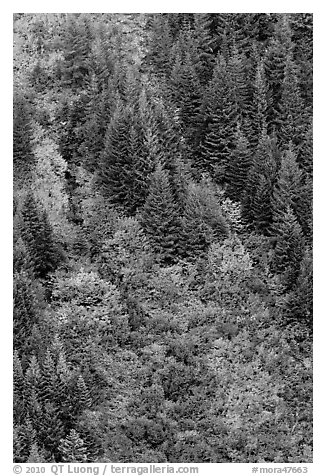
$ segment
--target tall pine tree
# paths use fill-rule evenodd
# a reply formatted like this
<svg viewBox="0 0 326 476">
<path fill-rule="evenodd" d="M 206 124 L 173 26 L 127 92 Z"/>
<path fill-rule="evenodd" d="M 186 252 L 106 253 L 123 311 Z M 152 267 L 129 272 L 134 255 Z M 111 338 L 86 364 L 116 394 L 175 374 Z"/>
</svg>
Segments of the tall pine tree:
<svg viewBox="0 0 326 476">
<path fill-rule="evenodd" d="M 169 182 L 167 172 L 162 168 L 161 164 L 158 164 L 152 178 L 149 190 L 149 193 L 141 213 L 141 223 L 144 230 L 149 239 L 154 251 L 165 261 L 169 263 L 175 261 L 179 252 L 180 240 L 180 222 L 176 205 L 174 201 L 171 188 Z"/>
</svg>

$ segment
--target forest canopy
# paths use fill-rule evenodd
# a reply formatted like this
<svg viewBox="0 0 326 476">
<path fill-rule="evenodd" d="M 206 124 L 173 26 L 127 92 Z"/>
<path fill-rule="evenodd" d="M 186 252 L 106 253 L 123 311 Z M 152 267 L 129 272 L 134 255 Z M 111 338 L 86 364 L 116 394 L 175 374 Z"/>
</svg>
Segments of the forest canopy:
<svg viewBox="0 0 326 476">
<path fill-rule="evenodd" d="M 14 304 L 13 327 L 14 351 L 14 462 L 55 462 L 288 463 L 312 462 L 312 61 L 312 14 L 220 13 L 101 14 L 77 13 L 14 13 L 13 167 L 14 171 Z"/>
</svg>

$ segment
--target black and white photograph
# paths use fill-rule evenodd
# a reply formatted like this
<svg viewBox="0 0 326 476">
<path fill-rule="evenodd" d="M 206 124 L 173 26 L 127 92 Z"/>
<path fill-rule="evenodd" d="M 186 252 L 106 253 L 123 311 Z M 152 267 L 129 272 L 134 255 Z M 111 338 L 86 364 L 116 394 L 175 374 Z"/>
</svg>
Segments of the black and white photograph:
<svg viewBox="0 0 326 476">
<path fill-rule="evenodd" d="M 301 474 L 313 458 L 313 13 L 242 13 L 13 13 L 13 162 L 13 358 L 13 425 L 13 469 L 27 465 L 78 463 L 80 474 L 96 463 L 185 465 L 188 470 L 200 463 L 241 463 L 294 466 Z"/>
</svg>

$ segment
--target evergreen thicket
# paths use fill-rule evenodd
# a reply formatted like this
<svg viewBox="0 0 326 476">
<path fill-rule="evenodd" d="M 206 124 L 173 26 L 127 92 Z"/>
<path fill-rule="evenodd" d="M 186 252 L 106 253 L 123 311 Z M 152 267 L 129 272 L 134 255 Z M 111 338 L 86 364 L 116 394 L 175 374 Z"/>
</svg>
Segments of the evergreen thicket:
<svg viewBox="0 0 326 476">
<path fill-rule="evenodd" d="M 13 381 L 14 461 L 18 463 L 96 462 L 143 463 L 312 463 L 312 335 L 313 327 L 312 194 L 313 160 L 312 100 L 312 14 L 223 13 L 154 13 L 148 14 L 74 13 L 23 13 L 14 15 L 14 78 L 13 141 L 14 191 Z"/>
</svg>

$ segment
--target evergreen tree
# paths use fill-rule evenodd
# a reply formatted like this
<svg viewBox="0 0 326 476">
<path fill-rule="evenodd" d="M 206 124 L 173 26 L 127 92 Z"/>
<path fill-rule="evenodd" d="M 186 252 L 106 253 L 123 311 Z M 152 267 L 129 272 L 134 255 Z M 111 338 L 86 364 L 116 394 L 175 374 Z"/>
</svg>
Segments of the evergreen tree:
<svg viewBox="0 0 326 476">
<path fill-rule="evenodd" d="M 289 306 L 290 315 L 292 319 L 294 318 L 305 325 L 311 333 L 313 328 L 313 263 L 312 250 L 306 247 L 300 266 L 300 270 L 297 282 L 297 285 L 294 292 L 294 297 L 292 301 L 290 301 Z"/>
<path fill-rule="evenodd" d="M 80 156 L 83 156 L 83 164 L 86 169 L 94 172 L 98 166 L 100 154 L 104 146 L 104 142 L 106 130 L 116 104 L 116 99 L 113 92 L 109 86 L 101 88 L 100 81 L 94 72 L 90 79 L 87 89 L 87 102 L 85 108 L 85 118 L 84 122 L 81 126 L 81 132 L 83 139 L 79 149 Z"/>
<path fill-rule="evenodd" d="M 152 178 L 147 198 L 141 214 L 141 223 L 144 230 L 149 239 L 154 251 L 166 262 L 175 261 L 179 250 L 180 230 L 180 223 L 175 203 L 173 199 L 172 193 L 167 174 L 159 163 L 152 177 Z"/>
<path fill-rule="evenodd" d="M 32 147 L 32 141 L 33 137 L 32 132 L 29 109 L 26 99 L 22 97 L 16 96 L 14 97 L 13 114 L 13 156 L 14 174 L 15 180 L 23 180 L 30 176 L 31 168 L 33 165 L 34 159 Z"/>
<path fill-rule="evenodd" d="M 167 15 L 161 14 L 156 14 L 153 19 L 149 17 L 151 23 L 149 39 L 149 45 L 147 54 L 145 58 L 145 63 L 155 70 L 155 72 L 163 76 L 168 76 L 171 70 L 170 56 L 173 43 L 173 39 Z"/>
<path fill-rule="evenodd" d="M 287 207 L 290 206 L 298 220 L 299 216 L 299 204 L 301 197 L 301 190 L 302 174 L 298 166 L 292 144 L 290 143 L 287 150 L 283 155 L 280 169 L 278 173 L 278 177 L 274 188 L 272 204 L 273 204 L 273 220 L 277 230 L 280 221 L 287 210 Z"/>
<path fill-rule="evenodd" d="M 274 252 L 274 265 L 276 273 L 282 273 L 284 282 L 287 288 L 293 289 L 297 281 L 300 271 L 300 267 L 304 252 L 304 240 L 302 230 L 291 208 L 288 206 L 282 221 L 279 224 L 278 233 L 276 239 L 276 246 Z"/>
<path fill-rule="evenodd" d="M 252 211 L 251 211 L 253 218 L 254 226 L 257 231 L 265 234 L 269 234 L 270 228 L 272 224 L 273 217 L 272 210 L 272 205 L 271 201 L 272 199 L 273 187 L 270 178 L 260 173 L 256 180 L 255 189 L 252 202 Z"/>
<path fill-rule="evenodd" d="M 305 170 L 306 174 L 312 178 L 313 172 L 313 131 L 312 124 L 309 124 L 306 131 L 303 142 L 300 149 L 298 153 L 298 162 L 303 169 Z"/>
<path fill-rule="evenodd" d="M 124 207 L 129 214 L 133 214 L 144 203 L 147 192 L 149 175 L 152 170 L 153 164 L 147 162 L 145 152 L 143 148 L 144 142 L 144 136 L 141 124 L 137 123 L 137 117 L 133 116 L 134 112 L 131 108 L 122 109 L 122 104 L 118 108 L 111 121 L 106 136 L 104 149 L 101 155 L 101 162 L 98 175 L 98 180 L 102 190 L 103 195 L 113 203 Z"/>
<path fill-rule="evenodd" d="M 251 164 L 251 155 L 249 145 L 249 143 L 239 127 L 236 136 L 236 144 L 235 149 L 231 151 L 230 159 L 227 165 L 226 171 L 227 191 L 228 194 L 231 199 L 237 201 L 241 201 L 246 187 L 248 170 Z"/>
<path fill-rule="evenodd" d="M 24 392 L 24 376 L 22 368 L 21 363 L 17 350 L 15 350 L 13 358 L 13 414 L 14 424 L 21 424 L 23 420 L 25 415 Z"/>
<path fill-rule="evenodd" d="M 267 117 L 268 132 L 270 133 L 274 130 L 278 133 L 282 122 L 281 117 L 281 107 L 282 87 L 284 80 L 284 75 L 287 57 L 291 53 L 293 46 L 291 39 L 291 30 L 288 15 L 281 15 L 275 27 L 275 33 L 265 54 L 264 60 L 267 84 L 271 92 L 271 101 L 268 108 Z"/>
<path fill-rule="evenodd" d="M 35 441 L 31 446 L 31 448 L 30 453 L 28 458 L 27 463 L 43 463 L 45 462 L 45 458 L 41 451 L 40 451 L 37 443 Z"/>
<path fill-rule="evenodd" d="M 213 77 L 207 89 L 203 103 L 203 134 L 199 154 L 193 165 L 201 171 L 210 173 L 219 184 L 225 182 L 225 169 L 231 151 L 234 147 L 234 140 L 237 124 L 237 111 L 232 92 L 231 80 L 224 57 L 218 56 L 213 74 Z"/>
<path fill-rule="evenodd" d="M 92 406 L 92 402 L 89 391 L 83 378 L 80 374 L 77 380 L 77 386 L 76 384 L 77 389 L 77 393 L 78 397 L 77 396 L 78 405 L 81 409 L 82 410 L 88 409 Z"/>
<path fill-rule="evenodd" d="M 52 358 L 51 353 L 49 349 L 47 349 L 44 360 L 42 365 L 41 376 L 39 386 L 39 393 L 40 401 L 44 403 L 47 402 L 55 403 L 55 399 L 57 388 L 57 383 L 55 365 Z"/>
<path fill-rule="evenodd" d="M 266 129 L 264 129 L 261 136 L 255 153 L 253 157 L 253 162 L 249 170 L 243 206 L 244 217 L 248 222 L 253 224 L 256 228 L 264 233 L 268 233 L 272 222 L 272 195 L 276 177 L 277 165 L 275 157 L 275 152 L 273 148 L 273 143 L 271 139 L 267 134 Z"/>
<path fill-rule="evenodd" d="M 259 138 L 264 130 L 267 126 L 267 114 L 270 101 L 270 95 L 268 91 L 267 87 L 264 64 L 262 61 L 258 65 L 254 84 L 253 97 L 252 120 L 252 132 L 250 136 L 253 146 L 257 146 Z"/>
<path fill-rule="evenodd" d="M 177 49 L 176 56 L 169 83 L 171 88 L 171 100 L 178 113 L 178 117 L 180 121 L 182 133 L 185 140 L 187 152 L 189 156 L 193 156 L 193 150 L 198 146 L 198 128 L 201 99 L 201 88 L 193 62 L 189 52 L 182 56 Z"/>
<path fill-rule="evenodd" d="M 60 442 L 64 435 L 64 429 L 63 424 L 58 414 L 56 407 L 52 403 L 48 402 L 44 405 L 43 417 L 40 423 L 40 427 L 37 436 L 38 442 L 40 445 L 44 445 L 44 449 L 54 456 L 55 458 L 59 458 L 59 451 L 58 449 Z"/>
<path fill-rule="evenodd" d="M 84 444 L 84 442 L 80 437 L 78 433 L 73 429 L 72 429 L 69 434 L 65 439 L 61 439 L 60 442 L 59 450 L 63 462 L 76 463 L 85 463 L 87 460 L 87 450 Z"/>
<path fill-rule="evenodd" d="M 30 258 L 33 265 L 33 270 L 36 277 L 41 278 L 45 278 L 49 272 L 54 271 L 58 264 L 60 257 L 58 248 L 55 244 L 51 228 L 45 211 L 42 211 L 36 202 L 32 193 L 30 191 L 26 196 L 21 211 L 23 220 L 21 233 L 27 249 Z"/>
<path fill-rule="evenodd" d="M 296 210 L 297 217 L 307 242 L 312 242 L 313 234 L 313 185 L 311 176 L 303 173 L 301 176 L 300 186 L 299 190 L 297 203 Z"/>
<path fill-rule="evenodd" d="M 298 13 L 290 15 L 290 21 L 292 33 L 292 38 L 294 45 L 293 53 L 295 62 L 299 67 L 299 82 L 302 95 L 306 107 L 311 111 L 313 94 L 313 15 L 310 13 Z"/>
<path fill-rule="evenodd" d="M 303 140 L 307 119 L 305 112 L 304 104 L 302 99 L 297 77 L 296 68 L 290 54 L 287 55 L 284 70 L 284 77 L 282 87 L 282 92 L 280 102 L 280 119 L 279 134 L 282 145 L 287 144 L 291 139 L 296 149 L 300 146 Z"/>
<path fill-rule="evenodd" d="M 233 44 L 230 58 L 228 62 L 227 68 L 229 72 L 230 84 L 232 91 L 232 96 L 238 122 L 240 123 L 245 133 L 250 129 L 250 96 L 247 82 L 246 61 L 244 54 L 240 54 L 236 44 Z"/>
<path fill-rule="evenodd" d="M 28 457 L 32 448 L 32 446 L 35 441 L 36 433 L 33 427 L 32 423 L 28 417 L 23 424 L 15 427 L 14 430 L 14 461 L 18 463 L 22 463 L 27 462 Z"/>
<path fill-rule="evenodd" d="M 13 299 L 14 297 L 13 318 L 13 332 L 14 348 L 18 350 L 21 355 L 23 352 L 25 359 L 28 355 L 28 342 L 31 335 L 33 326 L 37 322 L 38 318 L 37 306 L 34 287 L 30 278 L 26 273 L 22 272 L 15 275 L 14 280 Z"/>
<path fill-rule="evenodd" d="M 64 30 L 65 34 L 63 41 L 64 59 L 63 68 L 63 79 L 65 85 L 76 89 L 84 86 L 85 78 L 87 78 L 89 74 L 89 57 L 91 49 L 91 31 L 89 21 L 87 15 L 68 14 L 66 26 Z"/>
<path fill-rule="evenodd" d="M 207 85 L 211 79 L 214 66 L 214 55 L 213 48 L 214 42 L 209 29 L 209 21 L 206 14 L 195 14 L 194 23 L 194 30 L 193 34 L 195 39 L 198 53 L 198 59 L 195 65 L 198 76 L 200 81 L 202 85 Z"/>
</svg>

